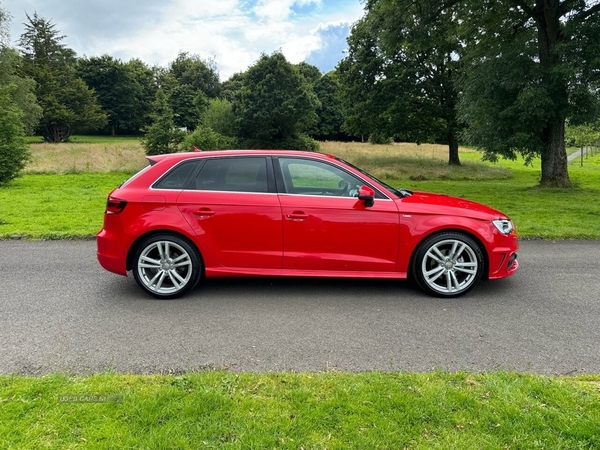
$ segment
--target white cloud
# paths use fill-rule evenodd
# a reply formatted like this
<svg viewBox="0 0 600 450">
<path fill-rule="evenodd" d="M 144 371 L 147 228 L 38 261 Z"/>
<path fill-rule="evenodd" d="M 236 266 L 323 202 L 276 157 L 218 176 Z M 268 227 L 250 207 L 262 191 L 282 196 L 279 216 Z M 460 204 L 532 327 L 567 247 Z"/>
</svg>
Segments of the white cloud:
<svg viewBox="0 0 600 450">
<path fill-rule="evenodd" d="M 126 60 L 137 57 L 149 64 L 165 66 L 176 58 L 180 51 L 215 59 L 222 79 L 226 79 L 234 73 L 244 71 L 259 58 L 261 53 L 269 54 L 280 49 L 290 62 L 297 63 L 327 46 L 327 35 L 321 31 L 335 24 L 354 23 L 362 14 L 361 0 L 146 0 L 142 3 L 135 0 L 5 0 L 0 6 L 15 17 L 14 24 L 25 22 L 25 11 L 31 15 L 36 11 L 43 17 L 54 22 L 61 33 L 68 36 L 63 42 L 81 55 L 92 56 L 107 54 Z M 13 27 L 13 42 L 22 31 L 22 27 Z M 340 51 L 331 57 L 340 59 Z M 319 62 L 328 56 L 320 55 Z"/>
<path fill-rule="evenodd" d="M 254 8 L 254 12 L 258 17 L 273 21 L 286 20 L 291 15 L 293 6 L 296 5 L 300 6 L 313 5 L 321 5 L 321 0 L 259 0 Z"/>
</svg>

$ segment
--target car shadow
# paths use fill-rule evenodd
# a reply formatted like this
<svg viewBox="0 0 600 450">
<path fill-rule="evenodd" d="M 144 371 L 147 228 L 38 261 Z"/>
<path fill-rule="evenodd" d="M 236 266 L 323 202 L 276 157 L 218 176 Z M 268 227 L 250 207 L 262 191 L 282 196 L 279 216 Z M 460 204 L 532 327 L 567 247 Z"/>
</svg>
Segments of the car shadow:
<svg viewBox="0 0 600 450">
<path fill-rule="evenodd" d="M 235 295 L 239 293 L 248 294 L 304 295 L 346 295 L 357 296 L 376 293 L 383 295 L 391 294 L 397 295 L 403 291 L 412 295 L 420 292 L 417 286 L 409 280 L 361 279 L 331 278 L 316 278 L 278 277 L 268 278 L 259 277 L 255 278 L 225 278 L 202 280 L 191 294 L 196 295 L 226 294 Z"/>
<path fill-rule="evenodd" d="M 440 304 L 488 301 L 484 299 L 510 296 L 515 286 L 511 278 L 502 280 L 483 281 L 471 291 L 461 297 L 449 299 L 433 297 L 423 292 L 413 280 L 325 278 L 275 277 L 249 277 L 247 278 L 226 278 L 204 279 L 190 292 L 180 297 L 166 301 L 184 303 L 201 301 L 205 302 L 229 300 L 247 300 L 251 299 L 266 300 L 270 299 L 343 298 L 353 301 L 377 298 L 399 301 Z M 165 300 L 155 298 L 143 292 L 131 277 L 115 277 L 103 285 L 98 297 L 120 303 L 125 299 L 141 302 L 164 302 Z"/>
</svg>

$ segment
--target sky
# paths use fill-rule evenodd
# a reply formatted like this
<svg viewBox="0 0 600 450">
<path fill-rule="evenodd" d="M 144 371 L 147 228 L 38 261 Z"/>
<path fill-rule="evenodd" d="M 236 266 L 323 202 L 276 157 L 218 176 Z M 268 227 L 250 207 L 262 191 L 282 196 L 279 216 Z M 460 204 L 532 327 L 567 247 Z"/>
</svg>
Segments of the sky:
<svg viewBox="0 0 600 450">
<path fill-rule="evenodd" d="M 138 57 L 149 65 L 167 67 L 182 51 L 206 59 L 215 59 L 222 82 L 235 73 L 244 71 L 259 59 L 261 53 L 271 54 L 280 50 L 291 63 L 307 62 L 316 66 L 324 73 L 331 71 L 343 56 L 350 27 L 363 16 L 363 0 L 0 0 L 0 7 L 11 16 L 11 40 L 15 46 L 24 29 L 23 23 L 27 21 L 26 13 L 32 16 L 34 12 L 55 24 L 60 34 L 66 36 L 61 42 L 81 56 L 91 57 L 106 54 L 125 61 Z"/>
</svg>

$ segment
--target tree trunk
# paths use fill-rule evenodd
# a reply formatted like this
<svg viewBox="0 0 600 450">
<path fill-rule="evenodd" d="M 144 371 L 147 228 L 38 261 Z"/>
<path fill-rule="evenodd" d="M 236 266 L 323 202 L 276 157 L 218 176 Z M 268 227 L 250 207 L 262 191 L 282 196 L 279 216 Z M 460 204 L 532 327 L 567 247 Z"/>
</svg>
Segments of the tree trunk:
<svg viewBox="0 0 600 450">
<path fill-rule="evenodd" d="M 534 17 L 536 21 L 538 34 L 538 45 L 543 84 L 552 93 L 552 97 L 557 113 L 553 118 L 549 119 L 543 131 L 542 140 L 544 147 L 541 154 L 542 166 L 540 185 L 550 187 L 567 187 L 572 185 L 569 178 L 565 142 L 565 117 L 558 111 L 565 111 L 568 107 L 568 96 L 567 83 L 561 72 L 556 70 L 560 62 L 557 50 L 558 43 L 564 38 L 560 21 L 560 2 L 556 0 L 536 0 L 536 6 L 534 10 Z"/>
<path fill-rule="evenodd" d="M 457 136 L 455 132 L 450 132 L 448 137 L 449 145 L 449 159 L 448 164 L 451 165 L 459 166 L 461 165 L 459 157 L 458 145 L 458 141 Z"/>
<path fill-rule="evenodd" d="M 568 173 L 568 163 L 565 145 L 565 123 L 564 119 L 556 119 L 548 124 L 544 134 L 545 147 L 542 152 L 541 159 L 541 177 L 540 184 L 545 187 L 569 187 L 571 184 Z"/>
</svg>

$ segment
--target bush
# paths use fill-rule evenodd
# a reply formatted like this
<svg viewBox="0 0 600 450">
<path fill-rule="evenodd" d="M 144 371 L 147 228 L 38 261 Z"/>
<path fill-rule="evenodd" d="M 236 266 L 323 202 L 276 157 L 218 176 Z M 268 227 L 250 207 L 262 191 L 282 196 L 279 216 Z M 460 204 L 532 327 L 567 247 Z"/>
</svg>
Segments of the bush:
<svg viewBox="0 0 600 450">
<path fill-rule="evenodd" d="M 180 148 L 184 151 L 193 151 L 194 147 L 196 147 L 201 150 L 209 150 L 232 149 L 237 148 L 237 140 L 231 137 L 225 136 L 215 131 L 211 128 L 207 126 L 201 125 L 191 134 L 187 135 L 181 144 Z"/>
<path fill-rule="evenodd" d="M 314 151 L 318 151 L 320 147 L 318 142 L 306 135 L 301 135 L 287 138 L 281 142 L 282 146 L 279 148 L 293 150 Z"/>
<path fill-rule="evenodd" d="M 8 183 L 13 179 L 19 176 L 29 158 L 29 148 L 24 139 L 24 126 L 22 120 L 22 112 L 12 100 L 8 90 L 4 88 L 0 90 L 0 185 Z"/>
<path fill-rule="evenodd" d="M 320 147 L 318 142 L 306 135 L 301 134 L 281 140 L 271 141 L 265 141 L 254 139 L 247 139 L 242 142 L 242 147 L 250 149 L 283 149 L 290 150 L 313 151 L 318 151 Z"/>
<path fill-rule="evenodd" d="M 369 135 L 369 141 L 371 144 L 378 145 L 388 145 L 392 143 L 393 143 L 393 138 L 388 136 L 380 132 L 374 132 Z"/>
<path fill-rule="evenodd" d="M 235 117 L 232 109 L 232 105 L 227 99 L 211 99 L 208 108 L 203 116 L 202 123 L 204 126 L 212 128 L 212 130 L 225 136 L 236 136 L 235 123 Z"/>
<path fill-rule="evenodd" d="M 142 140 L 147 155 L 156 155 L 160 154 L 173 153 L 177 151 L 179 143 L 181 143 L 185 136 L 185 132 L 176 128 L 166 128 L 157 122 L 149 126 Z"/>
</svg>

